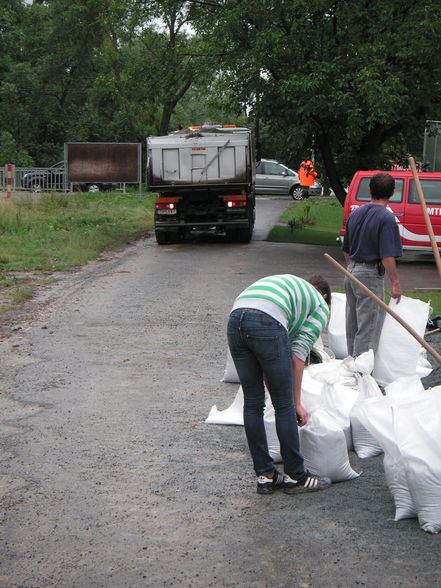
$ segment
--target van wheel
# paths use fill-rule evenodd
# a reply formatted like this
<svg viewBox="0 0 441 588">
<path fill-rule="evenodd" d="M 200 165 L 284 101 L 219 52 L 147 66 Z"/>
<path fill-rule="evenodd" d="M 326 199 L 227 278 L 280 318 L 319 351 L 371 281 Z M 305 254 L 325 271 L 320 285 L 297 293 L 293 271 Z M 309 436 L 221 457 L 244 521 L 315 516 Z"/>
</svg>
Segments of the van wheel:
<svg viewBox="0 0 441 588">
<path fill-rule="evenodd" d="M 302 200 L 303 198 L 303 191 L 300 185 L 295 185 L 291 188 L 290 195 L 294 200 Z"/>
</svg>

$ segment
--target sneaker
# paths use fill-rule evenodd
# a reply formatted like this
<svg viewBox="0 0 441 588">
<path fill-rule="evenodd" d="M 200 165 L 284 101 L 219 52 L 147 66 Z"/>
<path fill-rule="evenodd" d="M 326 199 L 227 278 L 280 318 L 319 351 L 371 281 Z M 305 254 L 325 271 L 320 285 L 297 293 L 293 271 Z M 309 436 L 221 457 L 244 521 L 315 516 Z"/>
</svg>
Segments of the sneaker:
<svg viewBox="0 0 441 588">
<path fill-rule="evenodd" d="M 292 478 L 288 474 L 284 474 L 284 482 L 283 487 L 285 493 L 290 494 L 313 492 L 329 488 L 331 484 L 331 480 L 326 477 L 321 477 L 314 475 L 307 471 L 306 471 L 303 477 L 299 479 Z"/>
<path fill-rule="evenodd" d="M 276 469 L 274 472 L 274 477 L 270 478 L 264 475 L 259 476 L 257 480 L 257 493 L 262 494 L 268 494 L 273 493 L 274 489 L 281 488 L 284 486 L 284 475 L 282 474 Z"/>
</svg>

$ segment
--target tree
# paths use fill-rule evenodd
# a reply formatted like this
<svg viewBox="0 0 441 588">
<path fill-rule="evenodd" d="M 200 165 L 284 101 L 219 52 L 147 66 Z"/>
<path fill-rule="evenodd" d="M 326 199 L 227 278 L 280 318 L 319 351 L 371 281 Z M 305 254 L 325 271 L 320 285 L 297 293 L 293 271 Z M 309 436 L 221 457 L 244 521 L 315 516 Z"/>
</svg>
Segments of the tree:
<svg viewBox="0 0 441 588">
<path fill-rule="evenodd" d="M 86 3 L 72 2 L 65 0 L 49 0 L 42 4 L 22 5 L 21 19 L 15 38 L 17 49 L 10 67 L 1 77 L 0 94 L 0 120 L 2 128 L 10 132 L 19 146 L 24 147 L 37 163 L 44 165 L 52 163 L 62 155 L 63 143 L 70 138 L 70 129 L 86 101 L 88 91 L 96 74 L 94 67 L 95 48 L 101 43 L 100 18 L 101 0 L 90 0 Z"/>
<path fill-rule="evenodd" d="M 221 67 L 226 89 L 236 96 L 237 102 L 248 109 L 252 118 L 270 128 L 272 137 L 278 137 L 285 161 L 303 158 L 307 149 L 313 148 L 319 156 L 319 162 L 340 202 L 345 202 L 345 185 L 357 168 L 387 167 L 393 154 L 402 154 L 412 137 L 418 136 L 422 146 L 424 121 L 439 108 L 441 100 L 441 64 L 437 56 L 441 35 L 441 6 L 437 0 L 417 3 L 412 0 L 403 0 L 398 3 L 392 0 L 294 0 L 227 0 L 223 10 L 215 11 L 215 36 L 209 29 L 212 25 L 205 24 L 205 32 L 217 47 L 220 43 L 227 51 L 227 58 Z"/>
<path fill-rule="evenodd" d="M 200 84 L 202 79 L 212 76 L 200 40 L 194 35 L 193 25 L 200 15 L 197 5 L 193 2 L 174 0 L 128 0 L 124 1 L 106 0 L 106 24 L 108 37 L 105 53 L 113 71 L 117 89 L 125 108 L 130 127 L 136 132 L 141 129 L 144 139 L 146 130 L 153 134 L 166 134 L 170 128 L 170 121 L 173 113 L 192 85 Z"/>
</svg>

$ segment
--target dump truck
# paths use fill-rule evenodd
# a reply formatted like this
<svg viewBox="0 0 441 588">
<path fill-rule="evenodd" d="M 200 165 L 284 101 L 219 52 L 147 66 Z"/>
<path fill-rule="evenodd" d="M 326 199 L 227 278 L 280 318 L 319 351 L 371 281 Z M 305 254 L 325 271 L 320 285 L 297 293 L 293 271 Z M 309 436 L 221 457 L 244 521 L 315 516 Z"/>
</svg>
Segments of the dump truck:
<svg viewBox="0 0 441 588">
<path fill-rule="evenodd" d="M 158 244 L 176 242 L 193 232 L 208 231 L 225 235 L 228 241 L 249 242 L 252 236 L 255 219 L 255 163 L 252 134 L 249 129 L 236 127 L 232 125 L 201 125 L 182 129 L 165 136 L 152 136 L 147 138 L 147 179 L 149 190 L 157 192 L 155 204 L 155 235 Z"/>
</svg>

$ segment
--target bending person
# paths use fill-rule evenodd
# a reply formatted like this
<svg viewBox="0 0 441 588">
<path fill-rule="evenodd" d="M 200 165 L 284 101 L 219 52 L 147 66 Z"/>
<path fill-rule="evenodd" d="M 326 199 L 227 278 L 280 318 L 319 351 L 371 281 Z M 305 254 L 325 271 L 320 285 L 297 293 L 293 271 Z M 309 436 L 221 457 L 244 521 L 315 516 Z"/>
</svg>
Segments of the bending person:
<svg viewBox="0 0 441 588">
<path fill-rule="evenodd" d="M 330 480 L 313 475 L 305 470 L 303 457 L 300 451 L 298 426 L 304 426 L 307 422 L 308 415 L 301 403 L 301 385 L 305 360 L 327 323 L 331 293 L 329 285 L 321 276 L 314 276 L 307 280 L 287 274 L 266 277 L 257 281 L 242 292 L 235 301 L 229 319 L 227 331 L 228 343 L 244 393 L 244 426 L 257 480 L 257 492 L 263 494 L 271 493 L 276 488 L 283 488 L 287 494 L 320 490 L 330 487 Z M 284 466 L 284 475 L 277 470 L 269 454 L 263 418 L 265 402 L 264 376 L 275 412 L 276 429 Z"/>
</svg>

